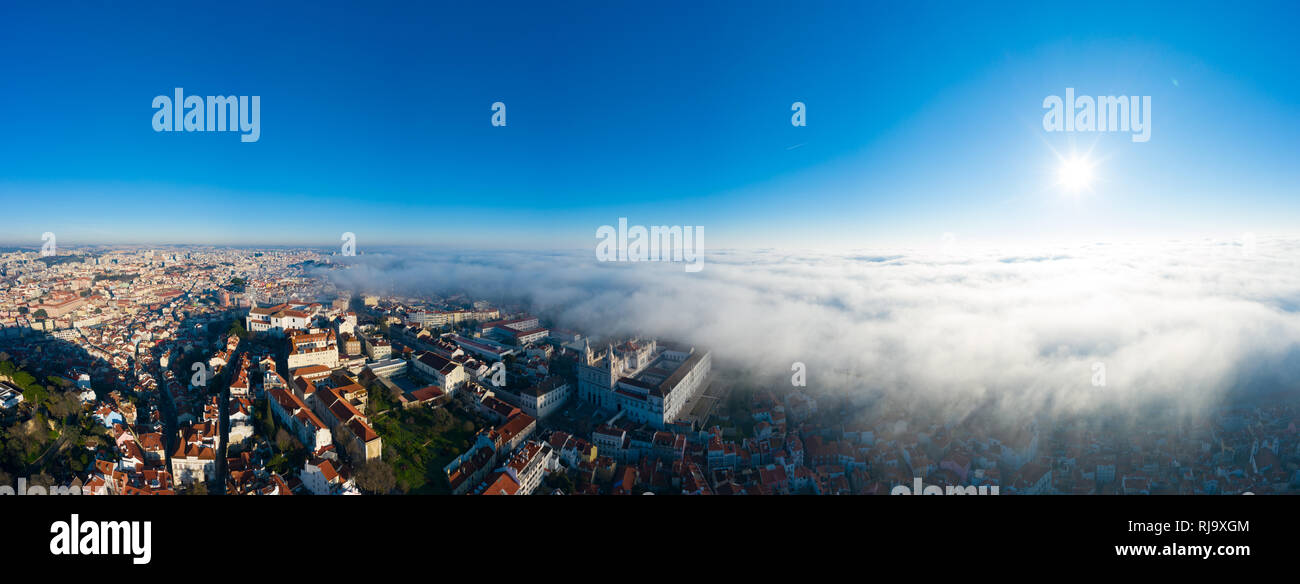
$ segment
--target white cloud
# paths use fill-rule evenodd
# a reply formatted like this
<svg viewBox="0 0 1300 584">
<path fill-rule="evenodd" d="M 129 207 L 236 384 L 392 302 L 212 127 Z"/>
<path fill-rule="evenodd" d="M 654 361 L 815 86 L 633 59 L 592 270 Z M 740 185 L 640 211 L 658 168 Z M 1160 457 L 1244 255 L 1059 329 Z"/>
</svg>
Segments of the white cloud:
<svg viewBox="0 0 1300 584">
<path fill-rule="evenodd" d="M 399 292 L 457 289 L 492 301 L 524 297 L 536 311 L 592 336 L 634 331 L 710 346 L 720 360 L 787 383 L 792 361 L 807 363 L 809 384 L 862 395 L 875 393 L 932 400 L 968 411 L 980 404 L 1011 412 L 1060 411 L 1083 412 L 1102 405 L 1134 406 L 1155 401 L 1183 411 L 1195 411 L 1234 389 L 1293 388 L 1300 383 L 1300 240 L 1262 239 L 1252 245 L 1206 242 L 1083 246 L 1075 248 L 1015 250 L 947 248 L 948 253 L 907 249 L 851 253 L 731 251 L 709 252 L 702 273 L 684 273 L 677 264 L 596 262 L 593 253 L 434 253 L 359 256 L 351 270 L 330 272 L 345 286 L 360 289 L 381 282 Z M 1094 362 L 1106 364 L 1106 387 L 1092 387 Z"/>
</svg>

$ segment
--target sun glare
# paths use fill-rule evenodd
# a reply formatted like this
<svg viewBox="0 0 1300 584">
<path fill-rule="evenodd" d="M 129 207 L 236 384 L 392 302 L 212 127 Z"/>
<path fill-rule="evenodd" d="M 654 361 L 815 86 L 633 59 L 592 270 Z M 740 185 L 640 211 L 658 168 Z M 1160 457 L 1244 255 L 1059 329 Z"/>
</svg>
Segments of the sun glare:
<svg viewBox="0 0 1300 584">
<path fill-rule="evenodd" d="M 1085 158 L 1075 157 L 1061 161 L 1058 171 L 1058 184 L 1069 192 L 1077 192 L 1089 188 L 1093 180 L 1093 164 Z"/>
</svg>

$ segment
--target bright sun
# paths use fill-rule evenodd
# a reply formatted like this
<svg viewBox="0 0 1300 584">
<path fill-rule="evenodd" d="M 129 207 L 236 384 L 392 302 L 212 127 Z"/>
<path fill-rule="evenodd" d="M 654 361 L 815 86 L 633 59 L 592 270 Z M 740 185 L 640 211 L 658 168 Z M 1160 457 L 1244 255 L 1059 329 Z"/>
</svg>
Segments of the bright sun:
<svg viewBox="0 0 1300 584">
<path fill-rule="evenodd" d="M 1087 189 L 1093 181 L 1093 164 L 1085 158 L 1075 157 L 1061 161 L 1061 165 L 1058 170 L 1058 184 L 1069 191 L 1076 192 Z"/>
</svg>

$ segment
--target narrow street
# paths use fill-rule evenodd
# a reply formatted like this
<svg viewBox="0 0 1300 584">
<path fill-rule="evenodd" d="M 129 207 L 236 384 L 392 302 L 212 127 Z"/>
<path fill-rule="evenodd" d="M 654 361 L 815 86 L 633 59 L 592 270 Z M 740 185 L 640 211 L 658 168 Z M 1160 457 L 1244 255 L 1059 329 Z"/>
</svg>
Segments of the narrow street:
<svg viewBox="0 0 1300 584">
<path fill-rule="evenodd" d="M 214 382 L 219 388 L 218 396 L 220 437 L 216 454 L 215 467 L 215 479 L 216 483 L 210 491 L 212 494 L 225 495 L 228 471 L 226 456 L 229 434 L 229 383 L 234 371 L 238 369 L 238 364 L 245 350 L 245 343 L 240 343 L 239 347 L 232 354 L 228 364 Z"/>
</svg>

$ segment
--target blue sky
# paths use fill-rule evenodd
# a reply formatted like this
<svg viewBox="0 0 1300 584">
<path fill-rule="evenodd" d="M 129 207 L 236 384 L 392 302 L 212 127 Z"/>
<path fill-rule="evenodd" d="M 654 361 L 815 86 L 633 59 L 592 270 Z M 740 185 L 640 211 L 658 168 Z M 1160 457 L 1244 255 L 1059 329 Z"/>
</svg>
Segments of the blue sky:
<svg viewBox="0 0 1300 584">
<path fill-rule="evenodd" d="M 627 216 L 632 224 L 704 225 L 708 247 L 851 247 L 936 242 L 946 231 L 972 241 L 1190 237 L 1293 233 L 1300 222 L 1300 42 L 1292 29 L 1300 13 L 1295 3 L 1023 3 L 992 10 L 984 3 L 669 3 L 492 3 L 479 7 L 365 3 L 221 3 L 208 7 L 11 3 L 0 9 L 0 195 L 6 216 L 3 242 L 39 244 L 41 232 L 54 231 L 61 243 L 176 242 L 336 246 L 342 231 L 356 232 L 359 246 L 405 244 L 477 247 L 589 247 L 597 227 Z M 1126 133 L 1050 134 L 1042 130 L 1042 100 L 1070 86 L 1081 95 L 1151 95 L 1152 139 L 1134 144 Z M 261 140 L 242 144 L 233 133 L 154 133 L 151 100 L 177 87 L 192 95 L 261 95 Z M 1056 154 L 1090 151 L 1097 180 L 1085 193 L 1066 193 L 1056 186 Z M 790 104 L 807 103 L 808 126 L 791 127 Z M 494 101 L 507 103 L 507 127 L 490 126 Z"/>
</svg>

